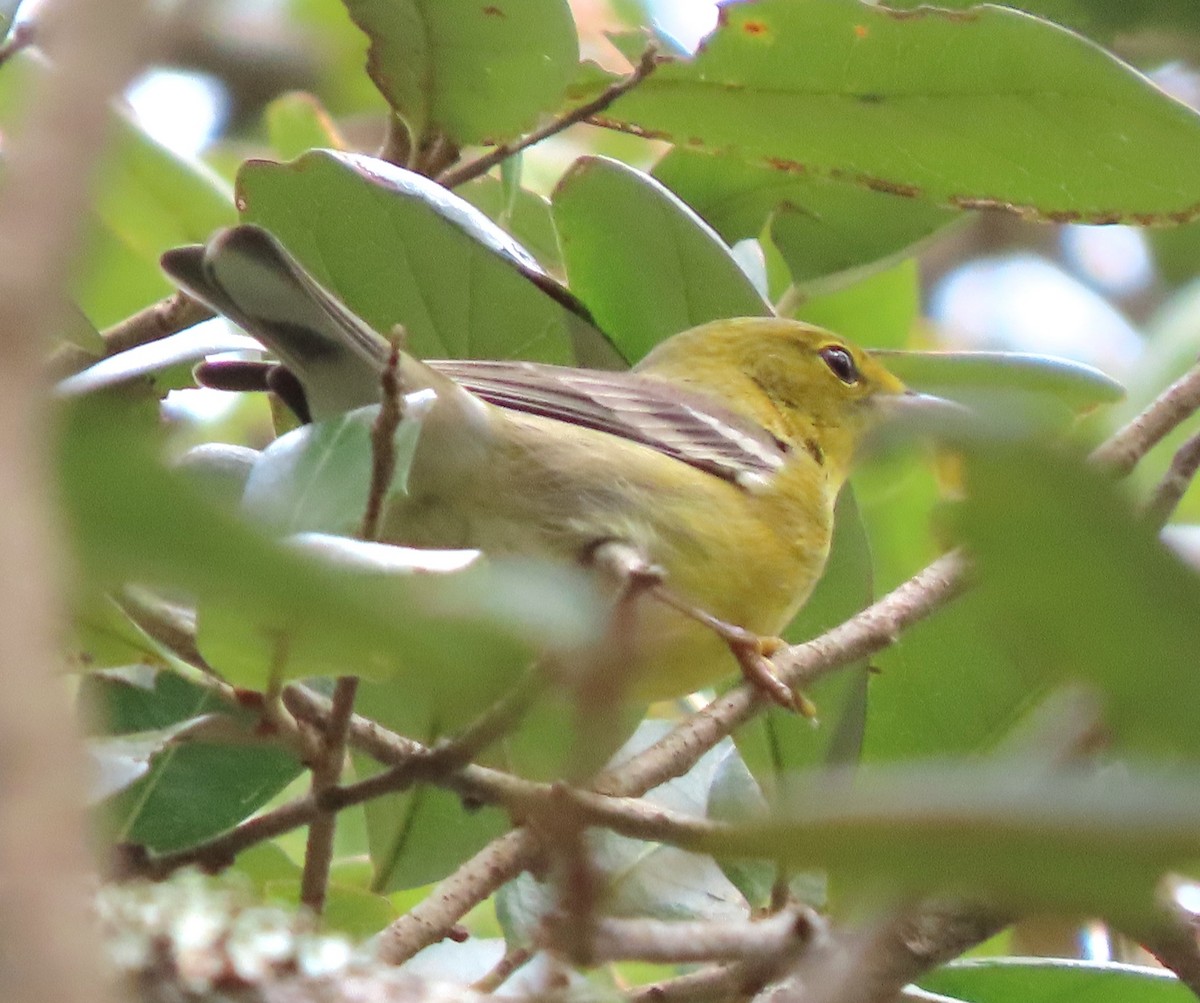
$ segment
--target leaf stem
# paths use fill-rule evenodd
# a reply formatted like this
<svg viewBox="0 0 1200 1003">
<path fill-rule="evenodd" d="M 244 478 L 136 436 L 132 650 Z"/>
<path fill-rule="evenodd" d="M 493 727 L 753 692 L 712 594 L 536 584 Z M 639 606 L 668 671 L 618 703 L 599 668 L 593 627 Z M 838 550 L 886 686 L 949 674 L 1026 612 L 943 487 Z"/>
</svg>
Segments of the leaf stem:
<svg viewBox="0 0 1200 1003">
<path fill-rule="evenodd" d="M 454 188 L 485 174 L 493 167 L 512 156 L 563 131 L 573 125 L 583 122 L 607 108 L 619 98 L 635 88 L 650 75 L 658 64 L 657 47 L 649 46 L 642 54 L 636 67 L 627 77 L 611 85 L 594 99 L 578 106 L 519 139 L 498 146 L 477 159 L 442 173 L 437 179 L 445 188 Z"/>
</svg>

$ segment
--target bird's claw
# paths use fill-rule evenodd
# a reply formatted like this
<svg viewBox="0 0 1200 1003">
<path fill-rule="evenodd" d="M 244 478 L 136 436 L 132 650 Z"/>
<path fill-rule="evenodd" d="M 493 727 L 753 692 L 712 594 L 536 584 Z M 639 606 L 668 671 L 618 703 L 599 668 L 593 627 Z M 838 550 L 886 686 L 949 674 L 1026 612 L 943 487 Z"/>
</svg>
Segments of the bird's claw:
<svg viewBox="0 0 1200 1003">
<path fill-rule="evenodd" d="M 766 697 L 779 706 L 799 714 L 816 722 L 816 707 L 806 695 L 791 688 L 776 675 L 769 658 L 787 646 L 787 642 L 775 636 L 761 636 L 732 625 L 723 636 L 737 660 L 745 679 L 760 690 Z"/>
</svg>

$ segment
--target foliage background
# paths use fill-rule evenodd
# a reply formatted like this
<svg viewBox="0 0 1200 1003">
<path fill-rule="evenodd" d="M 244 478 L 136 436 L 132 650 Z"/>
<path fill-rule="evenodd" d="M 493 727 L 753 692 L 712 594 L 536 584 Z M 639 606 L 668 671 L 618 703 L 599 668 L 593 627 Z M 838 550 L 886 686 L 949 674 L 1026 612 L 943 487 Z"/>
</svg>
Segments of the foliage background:
<svg viewBox="0 0 1200 1003">
<path fill-rule="evenodd" d="M 381 331 L 403 322 L 417 354 L 633 362 L 665 335 L 712 317 L 778 310 L 834 328 L 874 349 L 993 349 L 993 357 L 897 355 L 894 366 L 914 384 L 971 401 L 987 418 L 950 456 L 907 442 L 882 448 L 862 466 L 844 503 L 830 573 L 788 637 L 799 642 L 832 628 L 963 540 L 977 558 L 980 585 L 875 656 L 868 695 L 865 660 L 814 685 L 820 728 L 764 713 L 649 799 L 683 814 L 745 822 L 734 835 L 784 867 L 743 863 L 592 830 L 605 916 L 739 921 L 784 884 L 851 932 L 918 892 L 987 899 L 1011 917 L 1053 915 L 1071 947 L 1055 952 L 1045 928 L 1017 923 L 980 954 L 1064 953 L 1137 951 L 1096 933 L 1093 916 L 1153 944 L 1164 873 L 1188 874 L 1195 859 L 1195 630 L 1200 594 L 1190 565 L 1200 494 L 1184 493 L 1163 536 L 1134 513 L 1196 430 L 1183 420 L 1118 489 L 1082 462 L 1087 450 L 1141 411 L 1195 359 L 1200 343 L 1195 276 L 1197 115 L 1133 71 L 1144 71 L 1184 101 L 1200 92 L 1193 69 L 1200 20 L 1190 6 L 1074 0 L 906 16 L 845 0 L 729 4 L 716 34 L 691 61 L 664 29 L 655 40 L 670 61 L 600 114 L 457 189 L 532 255 L 489 244 L 484 223 L 413 178 L 386 179 L 348 151 L 380 151 L 432 175 L 597 94 L 635 63 L 653 33 L 653 12 L 638 5 L 294 2 L 247 11 L 185 4 L 174 13 L 164 63 L 200 72 L 220 96 L 219 123 L 193 158 L 147 133 L 156 102 L 181 119 L 177 76 L 134 85 L 135 115 L 114 113 L 115 140 L 97 180 L 57 365 L 63 374 L 102 354 L 111 358 L 69 379 L 57 463 L 78 578 L 71 648 L 83 700 L 99 709 L 92 751 L 101 765 L 95 824 L 104 839 L 176 861 L 256 812 L 277 810 L 309 785 L 294 742 L 261 739 L 262 708 L 213 684 L 126 612 L 155 620 L 198 600 L 197 652 L 242 691 L 270 691 L 278 653 L 260 640 L 264 620 L 299 638 L 286 678 L 362 673 L 358 712 L 421 743 L 454 734 L 509 690 L 538 643 L 587 630 L 584 605 L 546 571 L 481 566 L 431 579 L 333 570 L 277 546 L 241 514 L 275 532 L 347 530 L 361 513 L 371 459 L 363 416 L 277 442 L 266 402 L 180 395 L 196 357 L 247 346 L 217 321 L 121 354 L 129 317 L 172 291 L 156 265 L 160 252 L 241 219 L 267 224 L 338 295 Z M 389 926 L 509 826 L 499 808 L 463 809 L 460 790 L 427 784 L 340 814 L 323 925 L 361 939 Z M 1056 991 L 1156 999 L 1180 988 L 1142 969 L 981 961 L 931 973 L 925 987 L 963 999 L 1035 998 Z M 423 973 L 467 983 L 538 934 L 541 912 L 565 890 L 524 875 L 466 917 L 471 940 L 426 949 L 413 964 Z M 534 780 L 557 776 L 575 751 L 562 706 L 536 706 L 492 761 Z M 300 891 L 304 836 L 294 832 L 240 853 L 233 868 L 258 899 L 293 905 Z M 1048 767 L 1081 704 L 1104 731 L 1103 749 L 1061 773 Z M 40 67 L 22 52 L 0 69 L 0 122 L 18 123 Z M 675 977 L 677 967 L 594 969 L 591 983 L 608 989 Z M 841 799 L 826 787 L 825 766 L 865 763 L 857 793 Z M 689 708 L 656 707 L 635 740 L 647 745 Z M 528 280 L 535 266 L 568 285 L 590 316 Z M 777 807 L 776 828 L 754 826 L 758 789 Z M 158 460 L 185 456 L 192 483 L 166 473 Z M 210 441 L 256 447 L 261 454 L 186 449 Z M 356 778 L 379 769 L 357 750 Z"/>
</svg>

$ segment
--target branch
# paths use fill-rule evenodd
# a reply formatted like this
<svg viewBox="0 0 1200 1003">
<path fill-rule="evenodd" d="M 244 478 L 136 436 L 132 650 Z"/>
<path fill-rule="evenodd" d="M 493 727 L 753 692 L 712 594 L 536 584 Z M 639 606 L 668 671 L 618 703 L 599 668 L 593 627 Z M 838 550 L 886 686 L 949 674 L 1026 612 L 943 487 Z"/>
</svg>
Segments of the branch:
<svg viewBox="0 0 1200 1003">
<path fill-rule="evenodd" d="M 790 686 L 802 688 L 838 668 L 867 657 L 895 643 L 904 630 L 949 603 L 967 588 L 969 563 L 961 552 L 954 551 L 938 559 L 892 592 L 841 625 L 808 642 L 785 649 L 773 659 L 781 679 Z M 757 688 L 743 683 L 715 700 L 699 712 L 689 717 L 655 744 L 616 767 L 598 775 L 592 789 L 609 794 L 636 797 L 691 769 L 701 756 L 766 705 Z"/>
<path fill-rule="evenodd" d="M 824 921 L 809 908 L 795 908 L 758 921 L 742 920 L 673 921 L 603 918 L 595 919 L 592 948 L 596 962 L 636 960 L 662 964 L 685 964 L 703 962 L 740 962 L 753 966 L 769 966 L 778 970 L 790 963 L 827 933 Z"/>
<path fill-rule="evenodd" d="M 63 345 L 50 357 L 49 370 L 52 378 L 61 379 L 79 372 L 103 358 L 176 334 L 214 316 L 210 309 L 180 290 L 164 299 L 146 307 L 102 332 L 101 337 L 105 345 L 103 355 L 98 357 L 74 345 Z"/>
<path fill-rule="evenodd" d="M 1093 451 L 1089 459 L 1102 469 L 1123 477 L 1131 472 L 1143 456 L 1170 432 L 1200 408 L 1200 365 L 1197 365 L 1160 394 L 1148 407 Z"/>
<path fill-rule="evenodd" d="M 593 100 L 581 105 L 517 140 L 499 146 L 477 159 L 441 174 L 437 179 L 444 187 L 452 189 L 485 174 L 493 167 L 512 156 L 585 120 L 606 109 L 619 98 L 637 87 L 657 67 L 657 49 L 651 45 L 643 53 L 636 67 L 626 78 L 610 86 Z"/>
<path fill-rule="evenodd" d="M 336 811 L 321 806 L 321 796 L 339 783 L 344 766 L 347 736 L 359 685 L 357 676 L 345 675 L 337 679 L 317 761 L 312 769 L 311 794 L 319 807 L 308 828 L 300 895 L 300 901 L 319 916 L 323 910 L 332 861 L 337 819 Z M 393 337 L 389 354 L 380 376 L 380 408 L 371 428 L 372 468 L 367 500 L 359 534 L 365 542 L 379 539 L 382 517 L 396 469 L 395 435 L 403 419 L 402 395 L 398 375 L 401 331 Z"/>
<path fill-rule="evenodd" d="M 1169 468 L 1145 505 L 1143 511 L 1148 522 L 1156 528 L 1161 528 L 1166 524 L 1185 494 L 1200 467 L 1200 433 L 1185 442 L 1175 453 Z"/>
</svg>

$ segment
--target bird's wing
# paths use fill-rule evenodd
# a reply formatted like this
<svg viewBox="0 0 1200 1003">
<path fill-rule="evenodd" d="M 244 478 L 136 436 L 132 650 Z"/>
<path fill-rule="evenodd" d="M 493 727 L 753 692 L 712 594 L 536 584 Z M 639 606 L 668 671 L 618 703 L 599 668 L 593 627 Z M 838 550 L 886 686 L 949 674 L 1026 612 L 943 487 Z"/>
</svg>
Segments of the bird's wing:
<svg viewBox="0 0 1200 1003">
<path fill-rule="evenodd" d="M 643 375 L 571 368 L 526 362 L 470 360 L 439 360 L 426 363 L 484 400 L 499 407 L 545 417 L 600 431 L 648 446 L 664 454 L 745 487 L 760 482 L 784 465 L 788 446 L 754 422 L 731 412 L 706 395 Z"/>
</svg>

